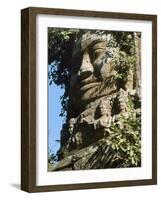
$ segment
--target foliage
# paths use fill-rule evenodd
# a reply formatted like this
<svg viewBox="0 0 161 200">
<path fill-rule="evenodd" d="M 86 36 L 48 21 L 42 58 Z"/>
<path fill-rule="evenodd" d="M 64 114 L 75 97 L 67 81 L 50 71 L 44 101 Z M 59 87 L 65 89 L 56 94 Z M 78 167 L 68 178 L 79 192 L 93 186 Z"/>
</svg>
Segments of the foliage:
<svg viewBox="0 0 161 200">
<path fill-rule="evenodd" d="M 64 116 L 67 109 L 67 105 L 69 89 L 69 75 L 71 67 L 72 58 L 72 54 L 74 42 L 76 38 L 77 32 L 80 30 L 74 29 L 67 29 L 53 28 L 49 28 L 48 31 L 48 64 L 51 65 L 51 70 L 50 70 L 48 75 L 50 82 L 51 85 L 54 81 L 54 83 L 62 88 L 64 88 L 64 94 L 61 98 L 62 109 L 61 110 L 60 116 Z"/>
<path fill-rule="evenodd" d="M 57 162 L 57 157 L 53 152 L 49 151 L 48 152 L 48 162 L 49 164 L 53 164 L 53 163 Z"/>
<path fill-rule="evenodd" d="M 117 122 L 113 122 L 110 127 L 110 131 L 109 129 L 110 134 L 107 139 L 108 140 L 108 144 L 112 146 L 112 149 L 117 151 L 118 153 L 119 151 L 120 156 L 124 161 L 124 167 L 134 167 L 141 166 L 141 120 L 140 113 L 136 113 L 133 109 L 128 117 L 125 117 L 123 114 L 119 116 L 119 120 Z"/>
<path fill-rule="evenodd" d="M 120 85 L 125 85 L 119 83 L 124 83 L 127 81 L 130 70 L 134 70 L 134 68 L 136 61 L 135 42 L 134 37 L 134 33 L 126 32 L 115 32 L 113 36 L 115 41 L 118 41 L 116 42 L 117 46 L 117 52 L 114 53 L 112 61 L 116 71 L 117 71 L 117 73 L 115 77 Z"/>
<path fill-rule="evenodd" d="M 134 55 L 130 55 L 123 51 L 118 51 L 118 53 L 116 54 L 114 54 L 112 62 L 113 62 L 113 65 L 117 73 L 115 76 L 115 80 L 119 82 L 117 83 L 123 88 L 124 83 L 126 83 L 128 79 L 129 73 L 130 75 L 130 70 L 133 70 L 135 65 L 136 59 L 135 53 Z"/>
</svg>

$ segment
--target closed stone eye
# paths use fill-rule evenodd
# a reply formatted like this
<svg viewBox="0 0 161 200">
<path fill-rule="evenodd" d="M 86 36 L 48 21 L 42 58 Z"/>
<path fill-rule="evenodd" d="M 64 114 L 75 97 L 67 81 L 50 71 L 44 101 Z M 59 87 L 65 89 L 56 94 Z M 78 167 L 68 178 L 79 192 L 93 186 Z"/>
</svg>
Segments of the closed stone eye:
<svg viewBox="0 0 161 200">
<path fill-rule="evenodd" d="M 90 51 L 91 56 L 91 60 L 93 63 L 96 59 L 100 57 L 101 54 L 102 56 L 102 52 L 103 54 L 106 50 L 106 43 L 104 42 L 97 42 L 99 43 L 95 43 L 95 44 L 91 46 Z"/>
</svg>

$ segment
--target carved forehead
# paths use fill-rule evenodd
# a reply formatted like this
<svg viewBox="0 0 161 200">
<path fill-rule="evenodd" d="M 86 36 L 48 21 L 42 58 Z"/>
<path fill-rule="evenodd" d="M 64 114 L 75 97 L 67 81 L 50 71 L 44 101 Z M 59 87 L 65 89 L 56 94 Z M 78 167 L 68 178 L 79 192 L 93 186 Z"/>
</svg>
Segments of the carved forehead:
<svg viewBox="0 0 161 200">
<path fill-rule="evenodd" d="M 107 44 L 107 39 L 108 39 L 107 35 L 103 34 L 104 35 L 96 33 L 92 33 L 89 31 L 83 35 L 82 36 L 80 43 L 81 41 L 81 50 L 84 50 L 85 49 L 92 44 L 99 43 L 106 42 L 106 46 Z"/>
<path fill-rule="evenodd" d="M 101 44 L 105 43 L 103 44 L 107 46 L 107 42 L 109 38 L 109 35 L 107 34 L 102 34 L 95 32 L 97 33 L 93 33 L 90 31 L 88 31 L 85 33 L 76 41 L 73 53 L 76 54 L 80 52 L 85 50 L 88 47 L 93 44 L 93 45 L 101 43 Z"/>
</svg>

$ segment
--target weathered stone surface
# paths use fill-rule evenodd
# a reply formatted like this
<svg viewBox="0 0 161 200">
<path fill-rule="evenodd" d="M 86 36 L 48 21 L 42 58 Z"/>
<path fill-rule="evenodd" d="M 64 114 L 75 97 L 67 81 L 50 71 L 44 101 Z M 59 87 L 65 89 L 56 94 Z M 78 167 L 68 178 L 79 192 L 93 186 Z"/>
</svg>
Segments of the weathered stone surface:
<svg viewBox="0 0 161 200">
<path fill-rule="evenodd" d="M 52 171 L 65 170 L 72 170 L 91 169 L 99 169 L 110 168 L 121 167 L 122 160 L 123 159 L 119 157 L 119 153 L 116 152 L 111 148 L 106 139 L 102 139 L 87 147 L 80 150 L 78 150 L 74 152 L 70 155 L 61 160 L 60 162 L 53 167 Z"/>
<path fill-rule="evenodd" d="M 70 87 L 70 99 L 68 107 L 68 119 L 66 124 L 64 124 L 61 134 L 61 147 L 58 153 L 59 162 L 54 166 L 53 170 L 63 170 L 98 169 L 120 167 L 126 167 L 124 158 L 120 156 L 120 152 L 117 151 L 117 146 L 115 149 L 110 142 L 111 134 L 117 134 L 117 130 L 126 135 L 129 130 L 122 131 L 123 128 L 128 129 L 125 124 L 121 125 L 121 120 L 125 121 L 131 118 L 138 119 L 138 115 L 140 118 L 140 96 L 138 96 L 136 85 L 134 82 L 134 69 L 129 67 L 125 70 L 128 70 L 128 76 L 126 81 L 121 82 L 115 77 L 118 77 L 118 71 L 113 63 L 113 59 L 115 55 L 111 53 L 112 51 L 108 49 L 108 35 L 93 34 L 89 31 L 80 37 L 75 45 L 73 53 L 73 67 L 71 72 Z M 115 133 L 114 130 L 113 126 L 116 126 Z M 115 48 L 113 52 L 116 52 Z"/>
</svg>

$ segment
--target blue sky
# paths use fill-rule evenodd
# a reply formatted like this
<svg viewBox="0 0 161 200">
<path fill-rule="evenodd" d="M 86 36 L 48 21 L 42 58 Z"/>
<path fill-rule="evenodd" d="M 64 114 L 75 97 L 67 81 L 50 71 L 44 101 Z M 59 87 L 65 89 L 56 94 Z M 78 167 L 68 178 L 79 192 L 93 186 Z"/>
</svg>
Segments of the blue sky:
<svg viewBox="0 0 161 200">
<path fill-rule="evenodd" d="M 64 92 L 65 91 L 56 85 L 52 83 L 50 86 L 48 83 L 48 150 L 53 152 L 56 153 L 60 146 L 60 143 L 58 142 L 56 142 L 56 140 L 60 140 L 60 132 L 62 127 L 63 121 L 64 118 L 59 116 L 61 109 L 60 96 L 63 95 Z"/>
</svg>

